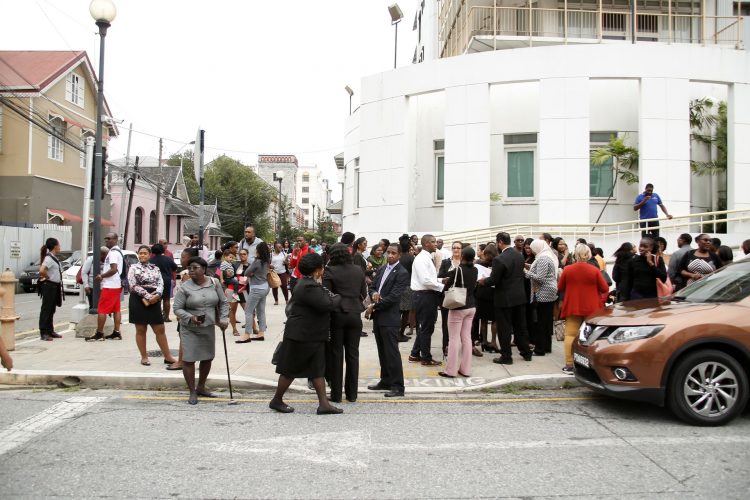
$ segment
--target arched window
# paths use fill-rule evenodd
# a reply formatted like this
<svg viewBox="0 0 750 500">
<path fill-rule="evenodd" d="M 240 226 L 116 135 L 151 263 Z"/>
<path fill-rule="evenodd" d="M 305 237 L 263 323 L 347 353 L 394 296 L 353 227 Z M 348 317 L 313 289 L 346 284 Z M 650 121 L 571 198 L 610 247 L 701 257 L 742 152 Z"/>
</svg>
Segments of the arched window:
<svg viewBox="0 0 750 500">
<path fill-rule="evenodd" d="M 156 233 L 157 229 L 157 220 L 155 211 L 151 211 L 149 218 L 149 244 L 153 244 L 157 243 L 158 238 Z"/>
<path fill-rule="evenodd" d="M 142 237 L 143 215 L 143 208 L 139 207 L 135 209 L 134 222 L 134 244 L 141 244 L 143 239 Z"/>
</svg>

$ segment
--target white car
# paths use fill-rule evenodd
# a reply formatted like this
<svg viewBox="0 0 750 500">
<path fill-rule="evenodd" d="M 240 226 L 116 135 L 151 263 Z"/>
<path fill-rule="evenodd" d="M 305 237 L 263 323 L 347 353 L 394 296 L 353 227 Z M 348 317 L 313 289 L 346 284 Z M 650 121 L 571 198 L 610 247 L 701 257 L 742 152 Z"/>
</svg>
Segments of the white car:
<svg viewBox="0 0 750 500">
<path fill-rule="evenodd" d="M 79 259 L 73 263 L 73 265 L 63 273 L 62 281 L 63 283 L 63 292 L 67 294 L 78 294 L 82 285 L 78 284 L 76 281 L 77 274 L 83 262 Z M 137 254 L 133 251 L 127 250 L 123 250 L 123 255 L 129 267 L 138 262 Z M 90 256 L 92 252 L 88 252 L 88 256 Z"/>
</svg>

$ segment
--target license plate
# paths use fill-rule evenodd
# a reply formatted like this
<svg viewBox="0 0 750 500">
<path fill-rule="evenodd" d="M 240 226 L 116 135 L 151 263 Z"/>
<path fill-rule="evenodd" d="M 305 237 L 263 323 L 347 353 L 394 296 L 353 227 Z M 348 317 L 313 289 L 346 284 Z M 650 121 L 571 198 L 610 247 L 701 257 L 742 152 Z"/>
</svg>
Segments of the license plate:
<svg viewBox="0 0 750 500">
<path fill-rule="evenodd" d="M 573 356 L 574 362 L 578 364 L 587 368 L 590 368 L 590 361 L 587 357 L 575 352 L 574 351 Z"/>
<path fill-rule="evenodd" d="M 38 283 L 38 279 L 32 279 L 31 282 L 32 285 L 36 285 Z"/>
</svg>

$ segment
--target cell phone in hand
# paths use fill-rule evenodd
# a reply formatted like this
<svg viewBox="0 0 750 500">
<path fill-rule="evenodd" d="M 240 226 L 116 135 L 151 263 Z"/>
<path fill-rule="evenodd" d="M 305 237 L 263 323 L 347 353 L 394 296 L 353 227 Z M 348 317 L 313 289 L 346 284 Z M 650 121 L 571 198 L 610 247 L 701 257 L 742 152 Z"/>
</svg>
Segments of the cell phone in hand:
<svg viewBox="0 0 750 500">
<path fill-rule="evenodd" d="M 206 315 L 205 314 L 201 314 L 196 316 L 198 321 L 198 323 L 203 323 L 205 321 L 206 317 Z"/>
</svg>

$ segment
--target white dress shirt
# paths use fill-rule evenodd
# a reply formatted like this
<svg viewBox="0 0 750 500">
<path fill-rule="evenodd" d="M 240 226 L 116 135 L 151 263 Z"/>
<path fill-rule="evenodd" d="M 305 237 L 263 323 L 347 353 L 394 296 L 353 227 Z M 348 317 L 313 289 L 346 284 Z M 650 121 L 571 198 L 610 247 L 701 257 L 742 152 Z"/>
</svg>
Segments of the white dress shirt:
<svg viewBox="0 0 750 500">
<path fill-rule="evenodd" d="M 437 271 L 433 262 L 433 257 L 431 253 L 423 249 L 415 258 L 412 267 L 412 271 L 410 287 L 414 291 L 425 291 L 429 290 L 442 292 L 444 287 L 437 277 Z"/>
</svg>

